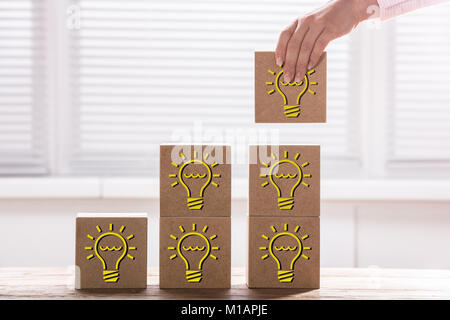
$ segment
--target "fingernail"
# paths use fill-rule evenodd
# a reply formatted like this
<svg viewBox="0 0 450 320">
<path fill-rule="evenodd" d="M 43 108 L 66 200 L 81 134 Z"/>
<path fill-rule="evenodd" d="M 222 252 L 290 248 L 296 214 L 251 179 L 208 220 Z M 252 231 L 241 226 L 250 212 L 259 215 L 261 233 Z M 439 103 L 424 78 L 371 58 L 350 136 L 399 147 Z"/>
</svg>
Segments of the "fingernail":
<svg viewBox="0 0 450 320">
<path fill-rule="evenodd" d="M 283 63 L 281 59 L 277 57 L 276 60 L 276 64 L 280 67 L 282 67 Z"/>
<path fill-rule="evenodd" d="M 292 75 L 288 72 L 287 71 L 284 78 L 286 82 L 290 82 L 292 78 Z"/>
<path fill-rule="evenodd" d="M 308 70 L 313 68 L 313 66 L 311 62 L 308 64 Z"/>
<path fill-rule="evenodd" d="M 295 81 L 298 82 L 300 82 L 302 78 L 303 77 L 299 74 L 298 73 L 295 77 Z"/>
</svg>

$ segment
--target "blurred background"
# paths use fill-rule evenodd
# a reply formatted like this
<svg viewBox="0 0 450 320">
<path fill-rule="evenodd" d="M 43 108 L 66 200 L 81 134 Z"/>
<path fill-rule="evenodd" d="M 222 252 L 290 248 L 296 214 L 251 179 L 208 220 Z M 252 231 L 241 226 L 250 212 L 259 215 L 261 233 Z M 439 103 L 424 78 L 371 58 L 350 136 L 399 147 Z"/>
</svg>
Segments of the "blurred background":
<svg viewBox="0 0 450 320">
<path fill-rule="evenodd" d="M 232 263 L 234 267 L 245 267 L 245 247 L 248 185 L 247 148 L 248 143 L 264 143 L 268 132 L 275 132 L 281 144 L 321 144 L 322 155 L 321 265 L 330 267 L 450 268 L 450 4 L 429 8 L 383 23 L 365 22 L 350 36 L 335 41 L 328 47 L 328 122 L 324 124 L 276 125 L 254 125 L 253 56 L 255 50 L 273 51 L 280 31 L 296 18 L 326 2 L 311 0 L 0 0 L 0 267 L 73 265 L 74 261 L 75 216 L 77 212 L 149 212 L 149 265 L 158 266 L 159 180 L 159 143 L 190 142 L 188 136 L 198 134 L 204 143 L 230 142 L 237 160 L 233 167 L 233 246 Z"/>
</svg>

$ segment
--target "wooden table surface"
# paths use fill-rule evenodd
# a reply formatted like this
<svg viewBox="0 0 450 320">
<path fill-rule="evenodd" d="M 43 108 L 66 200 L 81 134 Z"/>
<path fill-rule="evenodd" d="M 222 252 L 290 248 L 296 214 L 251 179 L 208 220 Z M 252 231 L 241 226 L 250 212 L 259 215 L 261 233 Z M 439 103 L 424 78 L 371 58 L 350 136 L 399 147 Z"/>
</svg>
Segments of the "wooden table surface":
<svg viewBox="0 0 450 320">
<path fill-rule="evenodd" d="M 425 270 L 379 269 L 375 268 L 359 269 L 321 269 L 321 289 L 315 290 L 275 289 L 248 289 L 245 284 L 244 269 L 232 269 L 232 288 L 224 290 L 210 289 L 197 290 L 193 289 L 188 290 L 174 289 L 166 290 L 158 288 L 158 274 L 156 269 L 149 270 L 148 287 L 144 290 L 109 292 L 100 290 L 88 291 L 74 290 L 74 267 L 56 267 L 54 268 L 0 268 L 0 299 L 129 299 L 450 299 L 450 270 Z"/>
</svg>

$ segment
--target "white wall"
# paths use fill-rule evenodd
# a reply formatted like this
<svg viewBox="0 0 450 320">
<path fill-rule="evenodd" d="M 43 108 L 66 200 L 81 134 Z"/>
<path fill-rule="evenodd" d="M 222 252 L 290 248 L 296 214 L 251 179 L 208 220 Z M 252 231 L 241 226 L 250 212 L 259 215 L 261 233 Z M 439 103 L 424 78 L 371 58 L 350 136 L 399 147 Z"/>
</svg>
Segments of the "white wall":
<svg viewBox="0 0 450 320">
<path fill-rule="evenodd" d="M 403 268 L 450 268 L 450 202 L 413 202 L 361 201 L 357 202 L 341 201 L 323 201 L 321 221 L 321 261 L 323 267 L 364 267 L 373 266 Z M 104 199 L 93 200 L 73 199 L 18 199 L 10 200 L 2 199 L 0 203 L 0 267 L 29 266 L 62 266 L 74 264 L 75 216 L 77 212 L 149 212 L 149 266 L 158 266 L 159 212 L 158 200 Z M 232 263 L 236 268 L 245 266 L 245 249 L 241 244 L 246 242 L 246 200 L 235 200 L 233 204 L 232 239 Z"/>
</svg>

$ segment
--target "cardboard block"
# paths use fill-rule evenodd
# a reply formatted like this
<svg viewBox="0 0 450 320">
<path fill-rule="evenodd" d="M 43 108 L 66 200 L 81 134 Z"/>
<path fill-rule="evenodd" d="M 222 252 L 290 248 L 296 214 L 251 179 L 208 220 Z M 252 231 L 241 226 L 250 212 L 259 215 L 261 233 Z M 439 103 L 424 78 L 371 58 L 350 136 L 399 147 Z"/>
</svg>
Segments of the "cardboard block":
<svg viewBox="0 0 450 320">
<path fill-rule="evenodd" d="M 230 288 L 231 258 L 230 254 L 231 248 L 231 218 L 223 217 L 187 218 L 161 217 L 160 222 L 160 288 Z"/>
<path fill-rule="evenodd" d="M 91 214 L 78 214 L 76 220 L 76 273 L 75 288 L 80 289 L 89 289 L 106 288 L 110 289 L 125 288 L 146 288 L 147 284 L 147 214 Z"/>
<path fill-rule="evenodd" d="M 287 218 L 273 217 L 249 217 L 249 245 L 247 279 L 249 288 L 297 288 L 308 289 L 319 288 L 320 284 L 320 217 L 291 217 Z"/>
<path fill-rule="evenodd" d="M 160 150 L 160 217 L 176 216 L 181 217 L 203 217 L 214 216 L 229 217 L 231 213 L 231 152 L 229 146 L 183 145 L 161 145 Z"/>
<path fill-rule="evenodd" d="M 320 216 L 320 146 L 308 146 L 283 145 L 279 146 L 250 146 L 249 155 L 250 160 L 249 171 L 249 210 L 250 216 Z"/>
<path fill-rule="evenodd" d="M 323 54 L 318 64 L 312 69 L 307 71 L 303 79 L 298 83 L 294 80 L 290 82 L 284 82 L 284 68 L 276 65 L 274 52 L 255 52 L 255 123 L 287 123 L 314 122 L 321 123 L 326 122 L 326 94 L 327 82 L 326 53 Z"/>
</svg>

